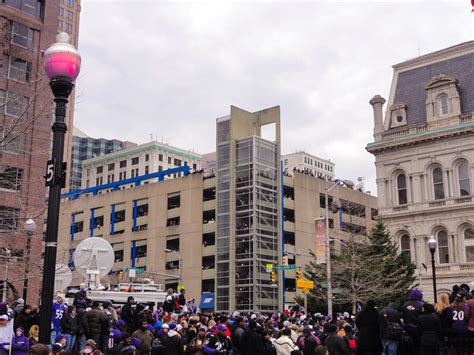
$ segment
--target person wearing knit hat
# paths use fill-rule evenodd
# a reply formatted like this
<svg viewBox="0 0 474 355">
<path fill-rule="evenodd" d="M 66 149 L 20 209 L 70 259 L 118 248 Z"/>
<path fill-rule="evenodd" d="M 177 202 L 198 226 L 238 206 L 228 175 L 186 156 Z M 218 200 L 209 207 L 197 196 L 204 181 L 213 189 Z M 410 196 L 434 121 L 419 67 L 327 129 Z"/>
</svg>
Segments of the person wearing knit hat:
<svg viewBox="0 0 474 355">
<path fill-rule="evenodd" d="M 140 354 L 145 355 L 149 354 L 150 352 L 153 339 L 153 336 L 152 331 L 149 330 L 148 326 L 148 322 L 145 320 L 140 323 L 140 328 L 135 331 L 132 335 L 132 346 L 133 344 L 138 349 L 140 349 Z M 141 345 L 137 346 L 133 343 L 133 339 L 135 338 L 139 340 Z M 152 329 L 153 331 L 153 326 Z"/>
<path fill-rule="evenodd" d="M 204 344 L 206 340 L 206 327 L 201 327 L 198 332 L 197 336 L 194 337 L 189 344 L 189 351 L 193 354 L 201 355 L 204 354 Z"/>
<path fill-rule="evenodd" d="M 173 323 L 168 324 L 163 324 L 162 327 L 163 333 L 160 337 L 161 343 L 165 349 L 165 354 L 180 354 L 184 353 L 184 343 L 181 336 L 176 332 L 176 325 L 177 324 Z"/>
<path fill-rule="evenodd" d="M 26 337 L 24 333 L 24 329 L 22 327 L 18 327 L 16 330 L 15 335 L 12 340 L 11 347 L 12 352 L 10 352 L 14 355 L 26 355 L 27 351 L 29 347 L 29 341 L 28 337 Z"/>
<path fill-rule="evenodd" d="M 219 324 L 217 328 L 217 333 L 212 335 L 209 339 L 208 343 L 204 345 L 204 353 L 214 353 L 218 350 L 220 354 L 227 354 L 231 352 L 232 348 L 232 344 L 229 337 L 225 335 L 227 330 L 228 331 L 227 327 L 223 324 Z"/>
</svg>

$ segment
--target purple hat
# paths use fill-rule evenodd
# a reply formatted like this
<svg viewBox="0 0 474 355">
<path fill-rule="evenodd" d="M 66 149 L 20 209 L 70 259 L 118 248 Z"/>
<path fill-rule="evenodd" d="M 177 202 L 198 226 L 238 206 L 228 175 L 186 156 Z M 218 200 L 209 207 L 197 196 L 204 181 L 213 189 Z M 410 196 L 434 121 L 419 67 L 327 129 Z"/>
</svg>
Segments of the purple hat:
<svg viewBox="0 0 474 355">
<path fill-rule="evenodd" d="M 169 329 L 172 330 L 176 330 L 177 326 L 175 323 L 170 323 L 169 325 Z"/>
<path fill-rule="evenodd" d="M 410 292 L 409 298 L 410 300 L 414 300 L 421 301 L 423 298 L 423 294 L 420 290 L 416 289 L 412 289 Z"/>
<path fill-rule="evenodd" d="M 118 327 L 123 327 L 127 324 L 126 323 L 124 320 L 120 319 L 121 320 L 117 320 L 116 325 Z"/>
<path fill-rule="evenodd" d="M 58 343 L 62 340 L 67 338 L 62 334 L 57 334 L 55 340 L 56 343 Z"/>
<path fill-rule="evenodd" d="M 153 325 L 149 324 L 148 323 L 147 329 L 152 332 L 154 331 L 154 329 Z"/>
<path fill-rule="evenodd" d="M 135 337 L 132 337 L 131 341 L 131 345 L 135 346 L 138 350 L 141 346 L 141 343 L 139 339 Z"/>
<path fill-rule="evenodd" d="M 114 339 L 120 338 L 122 336 L 122 332 L 118 329 L 112 329 L 112 332 Z"/>
<path fill-rule="evenodd" d="M 227 328 L 225 324 L 219 324 L 218 326 L 218 330 L 222 330 L 226 331 L 227 329 Z"/>
<path fill-rule="evenodd" d="M 4 303 L 0 303 L 0 313 L 3 312 L 7 312 L 8 308 L 6 304 Z"/>
</svg>

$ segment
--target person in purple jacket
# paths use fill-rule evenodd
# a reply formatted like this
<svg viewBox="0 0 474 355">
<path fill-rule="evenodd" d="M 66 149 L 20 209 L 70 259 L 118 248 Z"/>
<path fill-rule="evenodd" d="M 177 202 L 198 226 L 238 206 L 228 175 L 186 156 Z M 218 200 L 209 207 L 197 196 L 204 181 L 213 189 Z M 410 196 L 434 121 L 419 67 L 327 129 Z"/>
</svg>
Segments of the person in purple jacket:
<svg viewBox="0 0 474 355">
<path fill-rule="evenodd" d="M 24 328 L 20 327 L 16 329 L 16 330 L 14 338 L 12 340 L 11 351 L 12 349 L 12 355 L 26 355 L 29 347 L 29 341 L 28 337 L 26 337 L 24 333 Z"/>
</svg>

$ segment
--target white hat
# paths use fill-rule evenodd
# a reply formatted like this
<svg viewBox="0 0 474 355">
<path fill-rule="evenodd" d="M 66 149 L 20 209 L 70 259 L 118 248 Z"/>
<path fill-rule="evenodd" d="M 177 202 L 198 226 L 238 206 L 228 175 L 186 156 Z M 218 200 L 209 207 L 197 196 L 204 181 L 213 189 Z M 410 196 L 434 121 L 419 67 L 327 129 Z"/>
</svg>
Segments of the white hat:
<svg viewBox="0 0 474 355">
<path fill-rule="evenodd" d="M 0 320 L 8 320 L 8 318 L 9 320 L 8 315 L 0 315 Z"/>
<path fill-rule="evenodd" d="M 283 326 L 286 328 L 287 327 L 291 324 L 290 321 L 287 320 L 283 322 Z"/>
<path fill-rule="evenodd" d="M 172 299 L 172 297 L 171 296 L 167 296 L 166 299 L 166 301 L 171 301 Z"/>
<path fill-rule="evenodd" d="M 256 319 L 257 317 L 257 315 L 256 314 L 252 314 L 250 318 L 251 319 Z"/>
<path fill-rule="evenodd" d="M 176 331 L 178 331 L 178 332 L 182 330 L 183 328 L 179 323 L 176 327 Z"/>
<path fill-rule="evenodd" d="M 169 325 L 165 323 L 163 325 L 162 323 L 161 329 L 169 329 Z"/>
</svg>

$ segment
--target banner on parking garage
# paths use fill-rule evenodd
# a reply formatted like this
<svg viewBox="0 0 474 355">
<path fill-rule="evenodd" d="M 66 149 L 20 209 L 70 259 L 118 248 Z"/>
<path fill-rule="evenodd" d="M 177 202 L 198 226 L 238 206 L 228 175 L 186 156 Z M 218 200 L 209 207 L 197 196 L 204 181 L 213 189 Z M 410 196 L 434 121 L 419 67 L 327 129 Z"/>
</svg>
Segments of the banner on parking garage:
<svg viewBox="0 0 474 355">
<path fill-rule="evenodd" d="M 315 228 L 314 232 L 315 238 L 315 248 L 314 253 L 316 258 L 316 262 L 319 264 L 326 263 L 326 225 L 325 218 L 324 217 L 320 218 L 315 218 Z"/>
</svg>

